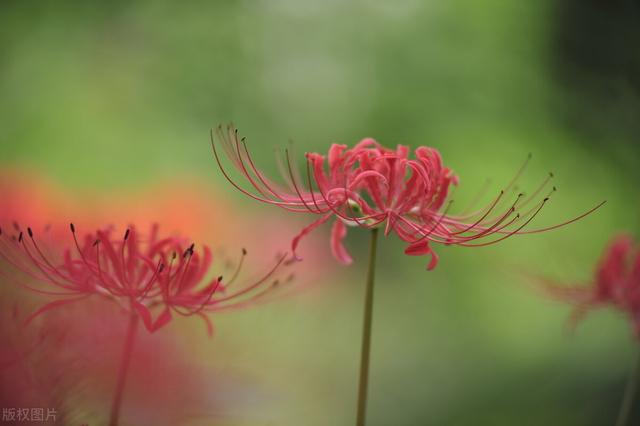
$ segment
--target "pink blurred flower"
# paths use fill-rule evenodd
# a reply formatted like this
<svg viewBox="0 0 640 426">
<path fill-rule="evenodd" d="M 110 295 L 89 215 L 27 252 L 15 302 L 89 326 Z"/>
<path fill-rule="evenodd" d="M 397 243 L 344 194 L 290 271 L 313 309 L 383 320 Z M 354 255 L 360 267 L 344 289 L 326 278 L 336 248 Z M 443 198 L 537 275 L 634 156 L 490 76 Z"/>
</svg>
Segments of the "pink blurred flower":
<svg viewBox="0 0 640 426">
<path fill-rule="evenodd" d="M 545 291 L 554 298 L 571 304 L 575 307 L 570 319 L 571 325 L 575 326 L 590 310 L 601 307 L 610 306 L 627 315 L 632 323 L 635 334 L 640 339 L 640 251 L 630 235 L 620 235 L 612 239 L 596 268 L 593 279 L 588 285 L 566 286 L 547 280 L 543 282 Z"/>
<path fill-rule="evenodd" d="M 58 240 L 45 246 L 30 227 L 24 231 L 17 225 L 12 235 L 0 229 L 0 256 L 12 269 L 4 268 L 3 275 L 10 280 L 35 293 L 56 297 L 55 301 L 47 303 L 31 315 L 27 322 L 46 311 L 91 297 L 98 297 L 113 301 L 123 309 L 140 318 L 149 332 L 153 332 L 167 324 L 174 314 L 185 316 L 197 315 L 205 321 L 208 331 L 212 334 L 212 325 L 207 315 L 212 312 L 233 309 L 264 301 L 278 282 L 270 279 L 285 260 L 283 255 L 263 277 L 237 288 L 236 280 L 246 254 L 244 250 L 238 266 L 230 280 L 223 282 L 223 276 L 212 276 L 212 252 L 206 245 L 198 253 L 194 244 L 188 245 L 185 239 L 174 237 L 161 237 L 156 224 L 147 235 L 141 235 L 134 226 L 126 230 L 122 238 L 115 237 L 113 229 L 108 228 L 78 237 L 75 226 L 70 224 L 71 236 L 66 244 Z M 15 272 L 23 274 L 19 279 Z"/>
<path fill-rule="evenodd" d="M 384 226 L 386 236 L 392 232 L 409 244 L 404 253 L 411 255 L 432 255 L 427 270 L 435 268 L 439 259 L 430 243 L 471 247 L 487 246 L 504 240 L 514 235 L 540 232 L 564 226 L 589 214 L 604 203 L 573 219 L 557 225 L 535 230 L 523 230 L 543 208 L 556 187 L 541 196 L 552 175 L 530 195 L 516 194 L 510 203 L 505 200 L 524 166 L 513 181 L 487 206 L 469 214 L 452 215 L 448 212 L 452 201 L 447 202 L 451 186 L 458 184 L 458 179 L 449 168 L 445 167 L 438 150 L 422 146 L 415 149 L 412 157 L 410 147 L 399 144 L 395 150 L 386 148 L 370 138 L 364 139 L 350 149 L 345 145 L 332 144 L 326 157 L 316 153 L 306 153 L 306 178 L 299 176 L 287 153 L 286 164 L 281 166 L 287 186 L 279 185 L 268 179 L 257 167 L 247 148 L 244 138 L 239 138 L 237 130 L 230 126 L 225 131 L 218 126 L 217 133 L 220 144 L 236 168 L 254 189 L 247 190 L 233 180 L 222 164 L 216 140 L 212 137 L 213 150 L 217 162 L 223 173 L 232 185 L 251 198 L 295 212 L 311 213 L 320 217 L 303 229 L 291 242 L 294 255 L 301 239 L 329 220 L 334 219 L 331 235 L 331 249 L 335 258 L 343 264 L 350 264 L 353 260 L 343 244 L 349 226 L 371 228 Z"/>
</svg>

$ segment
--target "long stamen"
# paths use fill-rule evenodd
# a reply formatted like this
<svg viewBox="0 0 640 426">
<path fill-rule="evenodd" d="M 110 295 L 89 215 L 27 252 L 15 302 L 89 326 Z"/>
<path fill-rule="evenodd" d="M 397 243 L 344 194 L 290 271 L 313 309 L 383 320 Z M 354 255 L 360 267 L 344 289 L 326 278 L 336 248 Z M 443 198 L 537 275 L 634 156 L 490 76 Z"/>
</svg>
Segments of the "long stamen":
<svg viewBox="0 0 640 426">
<path fill-rule="evenodd" d="M 184 268 L 182 268 L 181 276 L 177 281 L 177 293 L 180 293 L 183 288 L 186 274 L 191 262 L 194 253 L 194 249 L 195 245 L 193 242 L 190 247 L 184 252 L 181 263 L 185 264 Z M 185 261 L 186 258 L 186 263 Z"/>
<path fill-rule="evenodd" d="M 493 245 L 519 233 L 526 226 L 536 217 L 545 205 L 550 198 L 545 198 L 540 204 L 536 211 L 532 214 L 530 218 L 526 220 L 523 224 L 507 234 L 495 240 L 489 242 L 474 244 L 467 244 L 463 243 L 459 245 L 470 247 L 477 247 Z"/>
<path fill-rule="evenodd" d="M 122 271 L 124 282 L 127 286 L 130 291 L 131 289 L 131 284 L 129 281 L 127 274 L 127 263 L 125 260 L 125 255 L 126 243 L 129 237 L 130 233 L 130 229 L 127 229 L 124 235 L 121 247 L 120 255 L 121 259 Z"/>
<path fill-rule="evenodd" d="M 304 205 L 310 212 L 315 213 L 320 213 L 319 211 L 315 211 L 308 205 L 297 184 L 296 179 L 294 175 L 290 157 L 288 149 L 285 149 L 285 153 L 287 164 L 289 175 L 291 179 L 291 182 L 294 188 L 300 199 Z"/>
<path fill-rule="evenodd" d="M 443 220 L 446 216 L 454 201 L 455 200 L 450 200 L 447 205 L 445 209 L 433 226 L 428 232 L 424 233 L 421 227 L 417 229 L 421 235 L 420 237 L 413 241 L 411 241 L 411 245 L 422 241 L 430 236 L 437 228 L 441 224 Z M 411 223 L 405 219 L 405 223 Z"/>
<path fill-rule="evenodd" d="M 243 188 L 232 179 L 227 171 L 222 164 L 217 150 L 212 128 L 211 135 L 211 143 L 215 158 L 218 165 L 226 180 L 239 191 L 257 201 L 277 205 L 287 210 L 294 212 L 307 212 L 306 208 L 303 209 L 301 203 L 287 202 L 279 202 L 275 200 L 268 199 L 257 196 L 248 191 Z"/>
<path fill-rule="evenodd" d="M 522 208 L 527 205 L 539 195 L 540 193 L 546 186 L 554 177 L 554 173 L 550 172 L 549 173 L 545 179 L 533 193 L 521 204 L 520 208 Z"/>
<path fill-rule="evenodd" d="M 518 232 L 521 234 L 530 234 L 544 232 L 550 230 L 559 228 L 575 222 L 591 214 L 603 206 L 607 201 L 605 200 L 600 203 L 591 209 L 580 215 L 572 219 L 559 224 L 539 229 L 532 230 L 528 231 Z"/>
<path fill-rule="evenodd" d="M 226 296 L 219 299 L 215 299 L 210 302 L 213 304 L 221 303 L 233 299 L 248 293 L 259 286 L 270 278 L 273 274 L 283 263 L 288 255 L 289 254 L 283 254 L 272 269 L 259 280 L 253 284 L 246 287 L 230 295 L 226 295 Z"/>
<path fill-rule="evenodd" d="M 59 282 L 49 273 L 41 262 L 36 259 L 28 248 L 24 239 L 23 232 L 21 231 L 17 240 L 19 244 L 21 244 L 24 250 L 33 263 L 44 275 L 51 283 L 63 288 L 71 291 L 75 290 L 73 286 L 70 286 L 63 283 Z M 56 268 L 53 268 L 51 271 L 58 272 Z"/>
<path fill-rule="evenodd" d="M 473 229 L 478 225 L 483 222 L 496 206 L 504 194 L 504 190 L 502 190 L 499 195 L 494 201 L 483 215 L 476 221 L 465 228 L 452 234 L 455 235 L 461 234 Z"/>
<path fill-rule="evenodd" d="M 307 156 L 306 161 L 307 179 L 308 181 L 309 189 L 312 200 L 318 212 L 322 214 L 326 213 L 326 210 L 320 208 L 317 202 L 315 197 L 314 190 L 311 177 L 311 166 L 309 158 Z"/>
<path fill-rule="evenodd" d="M 491 183 L 491 179 L 487 179 L 484 184 L 475 196 L 471 200 L 467 206 L 460 212 L 460 215 L 465 215 L 469 213 L 473 208 L 482 198 L 488 191 Z"/>
<path fill-rule="evenodd" d="M 225 286 L 225 289 L 229 289 L 230 287 L 235 281 L 238 277 L 242 267 L 247 254 L 247 250 L 243 248 L 241 254 L 240 259 L 234 272 L 231 279 L 229 281 Z"/>
</svg>

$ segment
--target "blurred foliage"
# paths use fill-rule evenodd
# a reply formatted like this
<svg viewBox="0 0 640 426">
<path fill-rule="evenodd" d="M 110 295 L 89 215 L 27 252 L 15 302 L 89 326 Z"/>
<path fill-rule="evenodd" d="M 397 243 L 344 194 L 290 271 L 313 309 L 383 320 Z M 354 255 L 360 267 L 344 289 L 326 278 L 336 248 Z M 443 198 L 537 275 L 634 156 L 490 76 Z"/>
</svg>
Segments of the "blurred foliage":
<svg viewBox="0 0 640 426">
<path fill-rule="evenodd" d="M 375 307 L 370 425 L 599 425 L 613 422 L 634 348 L 626 322 L 610 313 L 593 314 L 570 339 L 563 331 L 568 308 L 549 303 L 525 286 L 519 269 L 572 282 L 588 279 L 602 246 L 614 232 L 639 232 L 638 169 L 638 2 L 518 2 L 340 1 L 277 0 L 198 2 L 56 2 L 4 1 L 0 7 L 0 166 L 41 172 L 81 193 L 138 188 L 179 174 L 215 182 L 233 203 L 256 213 L 256 221 L 245 225 L 259 230 L 260 214 L 270 209 L 243 198 L 224 182 L 212 159 L 207 132 L 216 124 L 233 121 L 246 136 L 262 167 L 276 174 L 272 151 L 286 146 L 290 138 L 299 156 L 306 150 L 326 151 L 330 142 L 354 143 L 366 135 L 385 143 L 436 146 L 462 180 L 455 198 L 467 202 L 489 177 L 496 192 L 511 177 L 530 152 L 535 156 L 521 186 L 531 189 L 553 170 L 559 190 L 536 227 L 571 218 L 606 198 L 606 207 L 576 224 L 551 233 L 521 237 L 487 249 L 437 248 L 442 260 L 436 272 L 424 272 L 424 259 L 405 258 L 400 241 L 383 240 Z M 350 424 L 354 414 L 366 233 L 352 232 L 347 243 L 358 259 L 352 268 L 338 268 L 309 295 L 218 320 L 218 334 L 212 342 L 202 340 L 199 328 L 183 337 L 201 362 L 250 375 L 267 396 L 238 413 L 238 424 L 316 425 Z"/>
</svg>

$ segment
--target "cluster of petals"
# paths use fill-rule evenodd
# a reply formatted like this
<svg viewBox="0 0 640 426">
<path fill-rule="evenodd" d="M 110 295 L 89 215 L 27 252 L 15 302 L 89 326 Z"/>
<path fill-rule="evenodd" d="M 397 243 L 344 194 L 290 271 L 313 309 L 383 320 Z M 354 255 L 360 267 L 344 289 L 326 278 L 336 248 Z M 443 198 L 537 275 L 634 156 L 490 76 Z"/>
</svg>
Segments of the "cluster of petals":
<svg viewBox="0 0 640 426">
<path fill-rule="evenodd" d="M 600 307 L 610 306 L 627 315 L 632 324 L 637 337 L 640 338 L 640 248 L 629 235 L 619 235 L 612 240 L 605 250 L 596 268 L 592 282 L 588 285 L 567 286 L 545 281 L 545 287 L 553 298 L 570 303 L 576 307 L 570 319 L 573 325 L 592 309 Z"/>
<path fill-rule="evenodd" d="M 167 324 L 175 314 L 182 316 L 198 316 L 204 320 L 211 335 L 213 328 L 207 313 L 242 307 L 252 303 L 265 300 L 279 281 L 271 279 L 284 261 L 284 255 L 261 279 L 241 285 L 236 283 L 246 252 L 244 250 L 231 279 L 223 281 L 223 277 L 214 275 L 212 270 L 213 258 L 211 249 L 205 245 L 199 250 L 185 239 L 172 236 L 164 237 L 159 234 L 159 227 L 155 224 L 148 233 L 139 233 L 133 225 L 117 237 L 112 226 L 80 236 L 73 224 L 69 225 L 71 233 L 66 242 L 57 241 L 46 243 L 47 238 L 38 238 L 30 227 L 23 230 L 17 223 L 11 231 L 0 230 L 0 273 L 6 278 L 34 292 L 56 298 L 32 314 L 28 321 L 49 310 L 93 296 L 106 298 L 115 302 L 131 314 L 139 316 L 147 329 L 152 332 Z"/>
<path fill-rule="evenodd" d="M 443 162 L 437 149 L 421 146 L 412 151 L 408 146 L 398 145 L 395 150 L 387 148 L 370 138 L 363 139 L 352 148 L 339 144 L 332 144 L 327 155 L 306 153 L 306 176 L 302 175 L 292 162 L 287 150 L 285 160 L 280 165 L 285 184 L 279 184 L 269 179 L 257 166 L 249 152 L 245 139 L 239 137 L 236 128 L 217 128 L 217 135 L 212 134 L 212 146 L 216 160 L 226 178 L 239 190 L 254 199 L 295 212 L 307 212 L 319 217 L 302 230 L 292 241 L 292 250 L 295 257 L 297 246 L 302 238 L 327 221 L 334 219 L 331 234 L 331 250 L 337 260 L 348 265 L 353 261 L 343 243 L 349 225 L 365 228 L 384 228 L 385 236 L 393 232 L 408 245 L 404 253 L 411 255 L 431 255 L 427 269 L 436 268 L 438 257 L 432 248 L 432 244 L 456 245 L 471 247 L 491 245 L 517 234 L 540 232 L 556 228 L 578 220 L 598 208 L 601 204 L 572 220 L 542 229 L 524 230 L 545 205 L 556 187 L 548 188 L 553 175 L 549 175 L 539 187 L 529 195 L 514 192 L 515 183 L 526 165 L 522 167 L 512 182 L 485 207 L 455 215 L 450 213 L 450 194 L 452 187 L 458 185 L 458 178 Z M 247 189 L 233 179 L 229 170 L 224 167 L 220 147 L 252 189 Z"/>
</svg>

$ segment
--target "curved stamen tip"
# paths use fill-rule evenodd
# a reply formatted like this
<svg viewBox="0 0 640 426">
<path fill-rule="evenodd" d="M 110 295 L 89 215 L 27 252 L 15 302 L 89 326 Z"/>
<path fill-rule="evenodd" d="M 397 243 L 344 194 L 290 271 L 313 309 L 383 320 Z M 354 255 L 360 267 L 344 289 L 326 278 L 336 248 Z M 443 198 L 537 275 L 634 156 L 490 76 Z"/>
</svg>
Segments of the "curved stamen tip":
<svg viewBox="0 0 640 426">
<path fill-rule="evenodd" d="M 100 239 L 96 239 L 93 244 L 94 247 L 98 245 L 99 243 L 100 245 Z"/>
<path fill-rule="evenodd" d="M 124 235 L 124 241 L 127 241 L 129 237 L 130 233 L 130 229 L 127 229 Z"/>
<path fill-rule="evenodd" d="M 553 192 L 557 191 L 557 187 L 555 186 L 553 186 L 552 191 L 555 191 Z"/>
<path fill-rule="evenodd" d="M 221 277 L 220 275 L 217 279 L 218 282 L 222 282 L 223 278 L 222 274 Z"/>
<path fill-rule="evenodd" d="M 19 233 L 18 242 L 22 242 L 23 237 L 23 233 L 22 231 Z"/>
<path fill-rule="evenodd" d="M 75 227 L 73 223 L 70 223 L 70 229 L 72 233 L 75 233 Z"/>
<path fill-rule="evenodd" d="M 192 243 L 185 251 L 183 255 L 184 259 L 185 258 L 188 256 L 192 256 L 194 253 L 194 251 L 195 243 Z"/>
<path fill-rule="evenodd" d="M 549 173 L 549 177 L 552 178 L 554 177 L 554 173 L 550 171 Z"/>
<path fill-rule="evenodd" d="M 165 267 L 164 263 L 160 263 L 158 270 L 158 273 L 162 273 L 162 271 L 163 271 Z"/>
<path fill-rule="evenodd" d="M 244 247 L 242 250 L 242 255 L 247 255 L 247 251 Z"/>
<path fill-rule="evenodd" d="M 33 232 L 31 228 L 29 226 L 27 229 L 29 237 L 32 238 L 33 238 Z"/>
<path fill-rule="evenodd" d="M 177 255 L 178 254 L 174 251 L 172 254 L 172 260 L 176 259 Z"/>
</svg>

